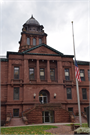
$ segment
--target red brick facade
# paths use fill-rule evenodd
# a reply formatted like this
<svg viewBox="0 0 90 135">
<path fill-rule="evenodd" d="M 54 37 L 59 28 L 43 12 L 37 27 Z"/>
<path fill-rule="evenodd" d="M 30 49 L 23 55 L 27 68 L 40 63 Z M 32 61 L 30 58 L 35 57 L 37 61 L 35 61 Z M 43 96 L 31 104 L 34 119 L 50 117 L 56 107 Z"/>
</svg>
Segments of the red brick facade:
<svg viewBox="0 0 90 135">
<path fill-rule="evenodd" d="M 68 108 L 73 108 L 74 115 L 78 113 L 77 95 L 76 90 L 75 72 L 74 65 L 73 56 L 69 55 L 65 55 L 47 45 L 46 44 L 46 38 L 47 34 L 45 34 L 43 30 L 41 31 L 28 31 L 28 30 L 30 26 L 30 29 L 34 27 L 40 29 L 41 30 L 42 26 L 34 24 L 33 23 L 33 27 L 30 23 L 28 26 L 27 22 L 24 26 L 26 27 L 27 25 L 27 29 L 22 31 L 22 34 L 20 42 L 19 52 L 7 52 L 7 58 L 5 59 L 1 58 L 1 119 L 5 121 L 7 113 L 11 113 L 12 117 L 14 117 L 14 109 L 19 109 L 19 113 L 18 116 L 20 117 L 22 116 L 22 112 L 31 107 L 33 108 L 36 104 L 36 107 L 26 115 L 29 122 L 30 123 L 41 123 L 43 122 L 42 117 L 42 112 L 47 112 L 52 111 L 51 114 L 53 111 L 53 122 L 69 122 L 70 118 Z M 81 108 L 81 112 L 84 112 L 84 108 L 88 106 L 89 104 L 89 79 L 88 74 L 89 66 L 89 62 L 84 62 L 78 61 L 78 65 L 80 70 L 81 68 L 84 72 L 84 79 L 86 79 L 79 83 L 80 102 Z M 19 68 L 19 78 L 15 80 L 14 73 L 15 75 L 14 70 L 15 67 Z M 19 88 L 18 95 L 17 93 L 18 98 L 14 99 L 14 88 Z M 30 79 L 29 70 L 30 68 L 34 70 L 33 77 L 33 79 Z M 71 91 L 70 99 L 67 98 L 67 89 L 68 87 Z M 43 91 L 42 90 L 46 92 L 46 97 L 44 97 L 40 96 L 40 91 Z M 67 70 L 68 68 L 69 73 L 66 73 L 66 77 L 69 77 L 68 81 L 65 77 L 65 70 Z M 27 45 L 27 37 L 30 37 L 30 45 Z M 82 89 L 85 88 L 86 93 L 84 93 L 85 98 L 83 96 Z M 46 104 L 41 104 L 40 101 L 40 97 L 43 103 L 45 99 Z M 33 45 L 34 41 L 33 40 L 34 37 L 37 45 Z M 39 44 L 39 38 L 43 39 L 42 40 L 41 44 Z M 45 113 L 45 119 L 46 117 L 48 122 L 50 122 L 48 117 L 47 117 Z M 40 73 L 40 69 L 44 69 L 44 72 Z M 54 70 L 53 73 L 50 72 L 50 68 Z M 55 79 L 51 79 L 51 78 L 52 73 L 54 78 Z M 39 78 L 41 73 L 41 77 L 44 77 L 44 79 Z M 34 98 L 34 94 L 36 95 Z M 56 93 L 56 97 L 54 97 L 55 95 Z"/>
</svg>

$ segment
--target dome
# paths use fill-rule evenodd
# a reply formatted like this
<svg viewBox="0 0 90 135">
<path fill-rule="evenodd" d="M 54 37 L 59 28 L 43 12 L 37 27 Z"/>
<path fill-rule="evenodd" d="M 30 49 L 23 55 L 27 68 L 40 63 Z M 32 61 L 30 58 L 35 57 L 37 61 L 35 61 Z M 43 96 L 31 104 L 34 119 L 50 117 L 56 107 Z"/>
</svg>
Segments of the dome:
<svg viewBox="0 0 90 135">
<path fill-rule="evenodd" d="M 26 24 L 33 25 L 40 25 L 38 21 L 33 17 L 33 14 L 30 19 L 26 22 Z"/>
</svg>

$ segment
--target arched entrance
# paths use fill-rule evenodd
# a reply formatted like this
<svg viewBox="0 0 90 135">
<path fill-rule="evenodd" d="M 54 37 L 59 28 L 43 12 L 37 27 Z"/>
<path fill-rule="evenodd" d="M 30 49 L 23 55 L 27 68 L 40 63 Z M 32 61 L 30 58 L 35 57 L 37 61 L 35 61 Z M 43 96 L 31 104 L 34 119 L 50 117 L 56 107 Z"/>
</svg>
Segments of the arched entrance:
<svg viewBox="0 0 90 135">
<path fill-rule="evenodd" d="M 50 95 L 48 91 L 46 90 L 41 90 L 39 93 L 39 100 L 41 104 L 45 104 L 49 102 L 50 100 Z"/>
</svg>

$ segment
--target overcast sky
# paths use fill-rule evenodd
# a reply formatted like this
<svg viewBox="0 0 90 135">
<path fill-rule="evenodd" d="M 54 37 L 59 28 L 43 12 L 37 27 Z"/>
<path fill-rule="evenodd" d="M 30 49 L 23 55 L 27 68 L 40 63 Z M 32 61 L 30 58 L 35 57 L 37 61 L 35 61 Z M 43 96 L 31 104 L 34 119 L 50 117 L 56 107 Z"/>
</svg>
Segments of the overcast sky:
<svg viewBox="0 0 90 135">
<path fill-rule="evenodd" d="M 66 0 L 31 0 L 10 0 L 12 1 L 6 0 L 0 0 L 0 50 L 0 55 L 6 55 L 7 51 L 13 51 L 17 52 L 19 48 L 19 44 L 18 41 L 20 40 L 21 34 L 22 26 L 31 16 L 33 13 L 34 18 L 42 25 L 44 26 L 44 32 L 48 34 L 47 39 L 47 45 L 48 45 L 61 52 L 68 55 L 73 55 L 73 45 L 72 30 L 72 26 L 71 21 L 73 21 L 74 29 L 75 44 L 76 56 L 77 60 L 88 61 L 90 61 L 90 38 L 89 40 L 90 32 L 90 5 L 90 0 L 70 0 L 72 1 Z"/>
</svg>

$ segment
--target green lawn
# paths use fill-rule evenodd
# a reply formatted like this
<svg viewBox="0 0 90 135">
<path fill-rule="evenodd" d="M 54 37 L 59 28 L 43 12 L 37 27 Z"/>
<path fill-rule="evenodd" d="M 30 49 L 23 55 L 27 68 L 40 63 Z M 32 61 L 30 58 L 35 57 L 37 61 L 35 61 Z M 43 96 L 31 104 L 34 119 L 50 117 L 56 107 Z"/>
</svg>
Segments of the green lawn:
<svg viewBox="0 0 90 135">
<path fill-rule="evenodd" d="M 88 127 L 88 124 L 86 123 L 82 123 L 82 127 Z M 71 126 L 71 124 L 66 124 L 66 126 Z M 76 124 L 72 123 L 75 125 L 79 125 L 81 124 Z"/>
<path fill-rule="evenodd" d="M 52 134 L 45 131 L 43 130 L 47 130 L 53 128 L 58 128 L 56 126 L 48 125 L 44 125 L 42 126 L 30 126 L 16 127 L 11 127 L 5 128 L 1 128 L 1 134 L 10 134 L 8 135 L 13 134 L 18 134 L 16 135 L 21 134 Z"/>
</svg>

